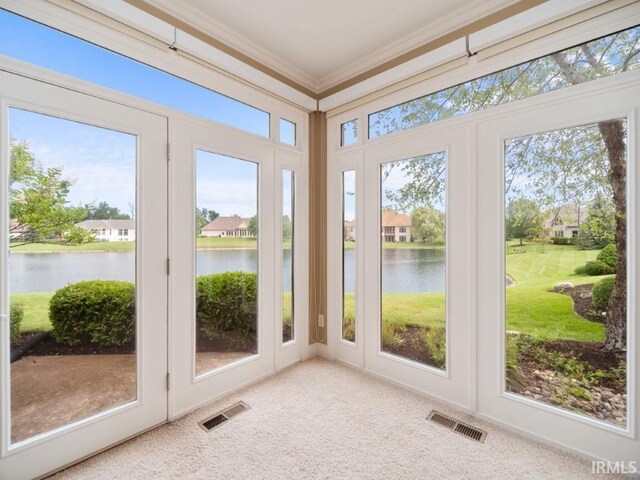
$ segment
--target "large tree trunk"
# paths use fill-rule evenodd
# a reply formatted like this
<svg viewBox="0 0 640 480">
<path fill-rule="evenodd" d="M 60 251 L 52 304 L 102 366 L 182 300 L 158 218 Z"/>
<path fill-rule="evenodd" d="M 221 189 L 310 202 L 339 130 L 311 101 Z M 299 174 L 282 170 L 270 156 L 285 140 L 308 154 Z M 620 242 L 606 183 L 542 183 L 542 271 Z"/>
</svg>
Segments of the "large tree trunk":
<svg viewBox="0 0 640 480">
<path fill-rule="evenodd" d="M 616 269 L 616 279 L 613 291 L 607 309 L 605 349 L 619 353 L 626 350 L 627 324 L 626 300 L 627 296 L 626 249 L 627 238 L 626 205 L 626 153 L 624 140 L 625 134 L 623 123 L 619 120 L 603 121 L 598 124 L 607 152 L 610 167 L 609 178 L 613 193 L 613 199 L 616 211 L 616 219 L 615 242 L 617 250 Z M 581 79 L 577 77 L 574 70 L 562 53 L 555 53 L 553 58 L 569 82 L 573 84 L 581 83 Z M 596 71 L 601 71 L 602 67 L 586 44 L 581 49 L 590 65 Z"/>
<path fill-rule="evenodd" d="M 613 120 L 599 123 L 599 129 L 602 135 L 608 153 L 610 169 L 609 180 L 612 187 L 614 204 L 616 211 L 616 220 L 615 241 L 617 252 L 615 285 L 607 309 L 605 348 L 609 350 L 626 351 L 627 325 L 627 247 L 626 190 L 626 170 L 625 131 L 622 121 Z"/>
</svg>

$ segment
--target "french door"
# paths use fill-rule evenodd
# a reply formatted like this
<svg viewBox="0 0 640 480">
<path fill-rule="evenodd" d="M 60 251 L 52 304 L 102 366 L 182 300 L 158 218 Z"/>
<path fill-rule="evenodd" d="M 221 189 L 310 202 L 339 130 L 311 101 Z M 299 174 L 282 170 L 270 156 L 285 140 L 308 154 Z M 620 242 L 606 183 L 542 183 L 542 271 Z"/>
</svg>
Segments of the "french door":
<svg viewBox="0 0 640 480">
<path fill-rule="evenodd" d="M 170 360 L 172 376 L 170 384 L 170 417 L 174 418 L 289 364 L 300 360 L 303 345 L 306 340 L 303 318 L 306 310 L 306 284 L 304 273 L 305 232 L 304 221 L 305 192 L 303 188 L 305 177 L 301 154 L 288 148 L 265 145 L 265 140 L 196 120 L 180 119 L 172 123 L 170 175 L 171 234 L 171 289 Z"/>
<path fill-rule="evenodd" d="M 371 147 L 363 151 L 346 153 L 338 158 L 335 166 L 332 198 L 340 200 L 332 204 L 332 239 L 330 246 L 333 258 L 340 258 L 341 268 L 331 272 L 335 295 L 330 295 L 330 310 L 339 322 L 335 329 L 335 356 L 339 360 L 366 368 L 371 372 L 462 405 L 468 405 L 468 256 L 467 252 L 468 180 L 467 130 L 462 128 L 446 131 L 431 128 L 397 142 Z"/>
<path fill-rule="evenodd" d="M 0 74 L 0 139 L 1 145 L 0 218 L 0 306 L 1 312 L 0 355 L 0 478 L 33 478 L 65 465 L 167 420 L 166 376 L 167 372 L 167 277 L 166 268 L 167 246 L 167 118 L 24 77 L 4 72 Z M 9 346 L 25 341 L 20 332 L 53 330 L 40 344 L 36 353 L 17 359 Z"/>
</svg>

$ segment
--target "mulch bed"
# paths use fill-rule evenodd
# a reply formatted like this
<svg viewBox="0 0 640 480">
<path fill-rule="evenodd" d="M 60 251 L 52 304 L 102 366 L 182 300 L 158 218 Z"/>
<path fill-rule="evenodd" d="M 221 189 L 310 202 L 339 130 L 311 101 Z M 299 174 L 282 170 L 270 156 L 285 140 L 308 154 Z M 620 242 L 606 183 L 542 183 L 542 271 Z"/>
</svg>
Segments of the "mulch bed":
<svg viewBox="0 0 640 480">
<path fill-rule="evenodd" d="M 82 343 L 74 346 L 70 346 L 57 343 L 50 335 L 35 345 L 25 353 L 25 356 L 85 355 L 131 354 L 135 352 L 135 341 L 119 346 L 102 346 L 87 342 Z M 248 347 L 242 348 L 231 348 L 227 342 L 217 339 L 211 340 L 203 335 L 197 335 L 197 352 L 228 352 L 226 351 L 255 353 L 255 348 Z M 11 345 L 13 350 L 23 345 L 37 333 L 31 332 L 23 334 L 15 345 Z"/>
<path fill-rule="evenodd" d="M 445 365 L 438 365 L 431 355 L 424 339 L 424 329 L 419 327 L 408 326 L 397 334 L 402 343 L 398 346 L 383 345 L 383 351 L 389 353 L 411 360 L 424 364 L 441 368 Z"/>
<path fill-rule="evenodd" d="M 598 313 L 592 302 L 592 289 L 595 284 L 586 284 L 584 285 L 579 285 L 572 288 L 566 288 L 562 293 L 571 296 L 574 306 L 574 311 L 579 315 L 588 320 L 598 322 L 603 324 L 606 318 Z"/>
</svg>

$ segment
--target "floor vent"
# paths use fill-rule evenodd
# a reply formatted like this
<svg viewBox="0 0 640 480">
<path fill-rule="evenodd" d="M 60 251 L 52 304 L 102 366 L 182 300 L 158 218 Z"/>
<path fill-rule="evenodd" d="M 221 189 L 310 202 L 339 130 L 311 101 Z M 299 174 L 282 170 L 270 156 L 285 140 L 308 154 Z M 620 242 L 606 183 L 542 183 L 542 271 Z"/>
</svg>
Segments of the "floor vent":
<svg viewBox="0 0 640 480">
<path fill-rule="evenodd" d="M 487 433 L 484 431 L 462 422 L 460 422 L 448 416 L 436 411 L 431 411 L 427 418 L 427 419 L 459 434 L 478 442 L 483 443 L 486 437 Z"/>
<path fill-rule="evenodd" d="M 210 431 L 214 429 L 236 416 L 251 408 L 243 402 L 239 402 L 219 413 L 199 423 L 201 428 L 206 431 Z"/>
</svg>

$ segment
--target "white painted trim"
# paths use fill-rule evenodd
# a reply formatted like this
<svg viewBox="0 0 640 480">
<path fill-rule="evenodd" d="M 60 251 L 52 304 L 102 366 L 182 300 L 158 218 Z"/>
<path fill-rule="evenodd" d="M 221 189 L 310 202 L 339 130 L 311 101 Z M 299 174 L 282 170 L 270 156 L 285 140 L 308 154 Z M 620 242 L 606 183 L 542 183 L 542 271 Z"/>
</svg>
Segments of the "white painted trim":
<svg viewBox="0 0 640 480">
<path fill-rule="evenodd" d="M 180 50 L 187 52 L 231 73 L 247 80 L 271 92 L 304 108 L 309 111 L 315 111 L 318 102 L 313 98 L 291 87 L 224 52 L 178 29 L 176 32 L 176 41 L 174 46 Z"/>
<path fill-rule="evenodd" d="M 422 55 L 402 64 L 345 89 L 319 101 L 319 111 L 327 111 L 357 98 L 368 94 L 397 82 L 448 62 L 466 56 L 466 43 L 464 39 L 460 39 Z"/>
<path fill-rule="evenodd" d="M 469 48 L 473 53 L 495 44 L 517 36 L 544 25 L 604 2 L 606 0 L 550 0 L 542 4 L 469 35 Z"/>
<path fill-rule="evenodd" d="M 200 85 L 264 111 L 270 112 L 274 105 L 281 105 L 286 110 L 292 110 L 291 106 L 302 109 L 307 112 L 316 110 L 317 104 L 315 100 L 268 76 L 268 83 L 261 85 L 264 74 L 255 69 L 260 75 L 241 80 L 243 74 L 252 75 L 252 67 L 244 65 L 242 72 L 229 71 L 234 65 L 217 66 L 205 60 L 197 61 L 177 54 L 155 38 L 147 37 L 137 30 L 126 33 L 127 26 L 121 25 L 121 30 L 107 24 L 106 17 L 75 2 L 67 9 L 56 4 L 38 0 L 23 0 L 16 2 L 9 0 L 0 0 L 0 7 L 7 10 L 34 20 L 161 70 Z M 73 10 L 84 9 L 93 15 L 81 14 Z M 287 98 L 293 90 L 293 98 Z M 224 59 L 221 55 L 219 59 L 222 63 Z M 147 41 L 137 37 L 146 37 Z"/>
<path fill-rule="evenodd" d="M 309 89 L 318 92 L 340 83 L 433 40 L 449 32 L 495 12 L 513 3 L 513 0 L 475 0 L 468 5 L 445 16 L 368 55 L 330 73 L 319 79 L 291 64 L 285 59 L 270 52 L 264 47 L 231 29 L 211 16 L 204 14 L 184 0 L 155 0 L 154 5 L 175 17 L 180 19 L 261 63 L 270 67 Z"/>
<path fill-rule="evenodd" d="M 109 17 L 113 18 L 169 45 L 173 43 L 175 35 L 175 28 L 169 24 L 121 0 L 74 0 L 74 1 L 94 10 Z"/>
<path fill-rule="evenodd" d="M 464 65 L 458 66 L 426 80 L 419 81 L 409 86 L 376 98 L 374 92 L 371 101 L 344 111 L 343 106 L 370 93 L 370 88 L 363 88 L 358 84 L 349 88 L 349 96 L 342 91 L 335 95 L 340 95 L 339 102 L 330 108 L 337 108 L 336 113 L 326 108 L 329 97 L 320 101 L 320 110 L 327 111 L 328 118 L 343 112 L 353 119 L 361 114 L 365 115 L 388 108 L 467 81 L 546 55 L 562 50 L 607 34 L 632 27 L 640 23 L 640 1 L 592 19 L 575 25 L 550 35 L 545 36 L 510 50 L 484 58 L 482 51 L 467 60 Z M 361 132 L 366 143 L 366 124 L 362 123 Z M 400 82 L 404 78 L 396 78 L 395 83 Z M 382 85 L 374 90 L 381 90 Z M 328 147 L 333 149 L 335 144 Z"/>
</svg>

